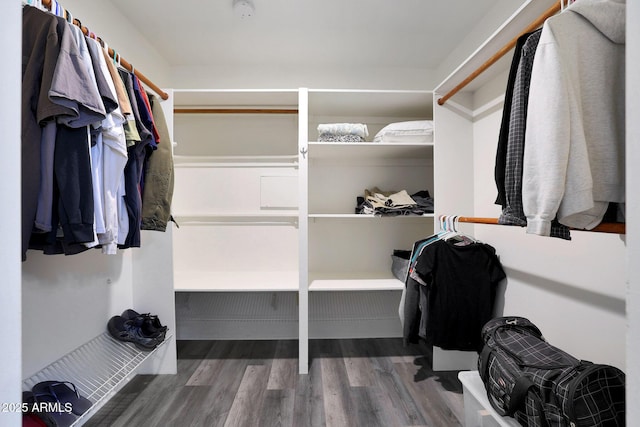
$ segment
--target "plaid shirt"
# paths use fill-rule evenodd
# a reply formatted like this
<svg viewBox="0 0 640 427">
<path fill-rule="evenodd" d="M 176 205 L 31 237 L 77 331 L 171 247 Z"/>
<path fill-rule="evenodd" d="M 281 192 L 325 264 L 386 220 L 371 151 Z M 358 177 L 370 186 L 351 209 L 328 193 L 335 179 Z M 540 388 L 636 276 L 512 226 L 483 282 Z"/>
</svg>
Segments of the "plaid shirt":
<svg viewBox="0 0 640 427">
<path fill-rule="evenodd" d="M 502 214 L 499 218 L 499 224 L 525 226 L 527 223 L 523 208 L 522 195 L 523 160 L 524 154 L 527 108 L 531 75 L 535 53 L 540 37 L 541 29 L 530 34 L 522 46 L 520 59 L 517 65 L 517 70 L 513 87 L 513 96 L 511 102 L 510 118 L 508 125 L 508 135 L 506 147 L 505 172 L 505 197 Z M 551 228 L 551 236 L 570 240 L 569 228 L 554 221 Z"/>
</svg>

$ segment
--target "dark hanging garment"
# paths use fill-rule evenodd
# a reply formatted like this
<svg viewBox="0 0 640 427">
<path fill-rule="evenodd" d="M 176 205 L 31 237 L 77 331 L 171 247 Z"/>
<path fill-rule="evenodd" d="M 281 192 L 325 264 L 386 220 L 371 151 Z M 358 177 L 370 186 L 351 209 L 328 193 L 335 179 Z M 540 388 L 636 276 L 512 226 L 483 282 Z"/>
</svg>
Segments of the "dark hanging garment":
<svg viewBox="0 0 640 427">
<path fill-rule="evenodd" d="M 505 203 L 505 173 L 507 150 L 507 143 L 509 132 L 509 124 L 511 113 L 514 86 L 521 55 L 522 47 L 531 33 L 527 33 L 518 38 L 515 46 L 511 65 L 509 73 L 505 95 L 501 125 L 499 133 L 494 174 L 497 190 L 497 197 L 495 203 L 504 207 Z"/>
<path fill-rule="evenodd" d="M 522 192 L 522 184 L 525 138 L 530 83 L 536 49 L 540 40 L 541 30 L 537 30 L 527 36 L 521 50 L 515 79 L 512 90 L 512 98 L 507 136 L 504 178 L 504 200 L 502 213 L 499 218 L 499 223 L 505 225 L 527 226 L 527 220 L 523 210 Z M 551 227 L 551 236 L 570 240 L 570 229 L 553 220 Z"/>
<path fill-rule="evenodd" d="M 174 185 L 174 170 L 171 140 L 160 100 L 151 95 L 152 114 L 160 136 L 158 147 L 148 159 L 145 171 L 145 183 L 143 194 L 142 229 L 146 230 L 165 231 L 171 216 L 171 207 Z"/>
<path fill-rule="evenodd" d="M 140 141 L 127 141 L 128 160 L 124 170 L 125 180 L 125 203 L 129 218 L 129 228 L 127 236 L 124 243 L 118 246 L 122 249 L 141 246 L 142 202 L 141 182 L 143 171 L 143 167 L 153 136 L 151 132 L 145 125 L 145 121 L 142 116 L 139 107 L 138 96 L 135 90 L 133 77 L 130 72 L 120 69 L 119 72 L 130 99 L 137 130 L 140 137 Z"/>
<path fill-rule="evenodd" d="M 446 350 L 480 351 L 482 347 L 481 330 L 483 325 L 492 318 L 496 292 L 496 287 L 506 276 L 492 246 L 476 242 L 460 245 L 454 240 L 438 240 L 425 248 L 415 264 L 415 271 L 425 283 L 428 291 L 427 301 L 426 342 Z"/>
<path fill-rule="evenodd" d="M 22 42 L 22 96 L 21 163 L 22 177 L 21 181 L 22 207 L 22 259 L 26 261 L 26 255 L 36 215 L 41 178 L 41 145 L 42 131 L 48 122 L 52 122 L 57 115 L 72 113 L 69 109 L 53 103 L 48 96 L 56 64 L 60 51 L 60 43 L 67 24 L 52 15 L 30 6 L 23 6 Z"/>
</svg>

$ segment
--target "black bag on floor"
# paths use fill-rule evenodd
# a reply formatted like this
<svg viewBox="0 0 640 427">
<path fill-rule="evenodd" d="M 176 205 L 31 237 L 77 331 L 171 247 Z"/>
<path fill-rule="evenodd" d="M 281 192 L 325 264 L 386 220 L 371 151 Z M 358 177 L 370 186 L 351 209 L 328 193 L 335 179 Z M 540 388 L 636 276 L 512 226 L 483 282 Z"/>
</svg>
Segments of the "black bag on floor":
<svg viewBox="0 0 640 427">
<path fill-rule="evenodd" d="M 513 417 L 524 426 L 575 427 L 598 426 L 625 426 L 625 374 L 616 367 L 582 361 L 547 343 L 538 328 L 526 318 L 512 316 L 492 319 L 483 326 L 482 333 L 484 346 L 478 361 L 478 370 L 485 386 L 490 404 L 500 415 Z"/>
</svg>

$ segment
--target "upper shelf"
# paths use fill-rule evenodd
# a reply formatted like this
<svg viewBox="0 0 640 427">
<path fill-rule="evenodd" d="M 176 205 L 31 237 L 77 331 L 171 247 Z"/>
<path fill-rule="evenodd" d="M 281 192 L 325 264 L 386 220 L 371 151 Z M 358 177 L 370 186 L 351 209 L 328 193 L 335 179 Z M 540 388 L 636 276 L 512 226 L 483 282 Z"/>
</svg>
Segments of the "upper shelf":
<svg viewBox="0 0 640 427">
<path fill-rule="evenodd" d="M 387 90 L 344 90 L 322 89 L 309 89 L 308 97 L 309 115 L 318 116 L 350 116 L 373 117 L 396 117 L 406 119 L 428 119 L 433 117 L 433 93 L 429 91 Z"/>
<path fill-rule="evenodd" d="M 558 2 L 557 0 L 528 0 L 473 53 L 438 86 L 434 90 L 437 96 L 443 96 L 468 77 L 512 40 L 520 35 L 523 31 L 527 27 L 548 9 Z M 510 55 L 506 55 L 467 85 L 461 92 L 473 92 L 510 66 Z"/>
<path fill-rule="evenodd" d="M 174 95 L 174 105 L 177 107 L 207 107 L 230 108 L 298 108 L 298 89 L 272 89 L 274 90 L 246 89 L 175 89 L 173 93 Z"/>
<path fill-rule="evenodd" d="M 309 154 L 310 158 L 334 158 L 337 156 L 342 159 L 361 159 L 366 158 L 395 159 L 433 159 L 433 143 L 371 143 L 359 142 L 355 143 L 351 142 L 344 143 L 338 142 L 309 142 Z"/>
</svg>

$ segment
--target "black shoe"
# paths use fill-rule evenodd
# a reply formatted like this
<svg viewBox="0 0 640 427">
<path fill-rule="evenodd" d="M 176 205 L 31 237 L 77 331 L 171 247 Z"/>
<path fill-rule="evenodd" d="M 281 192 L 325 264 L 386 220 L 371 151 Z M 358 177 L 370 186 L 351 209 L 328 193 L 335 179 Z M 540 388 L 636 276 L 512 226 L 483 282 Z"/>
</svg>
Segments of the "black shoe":
<svg viewBox="0 0 640 427">
<path fill-rule="evenodd" d="M 131 309 L 126 309 L 121 316 L 125 319 L 133 321 L 137 326 L 141 328 L 143 335 L 146 336 L 155 338 L 159 341 L 163 341 L 165 338 L 167 330 L 167 326 L 163 326 L 159 320 L 158 316 L 149 314 L 140 314 Z"/>
<path fill-rule="evenodd" d="M 107 328 L 110 335 L 119 341 L 130 342 L 134 343 L 137 348 L 144 351 L 149 351 L 155 349 L 159 342 L 156 338 L 147 336 L 144 335 L 140 327 L 136 325 L 134 321 L 127 320 L 121 316 L 113 316 L 108 322 Z"/>
</svg>

